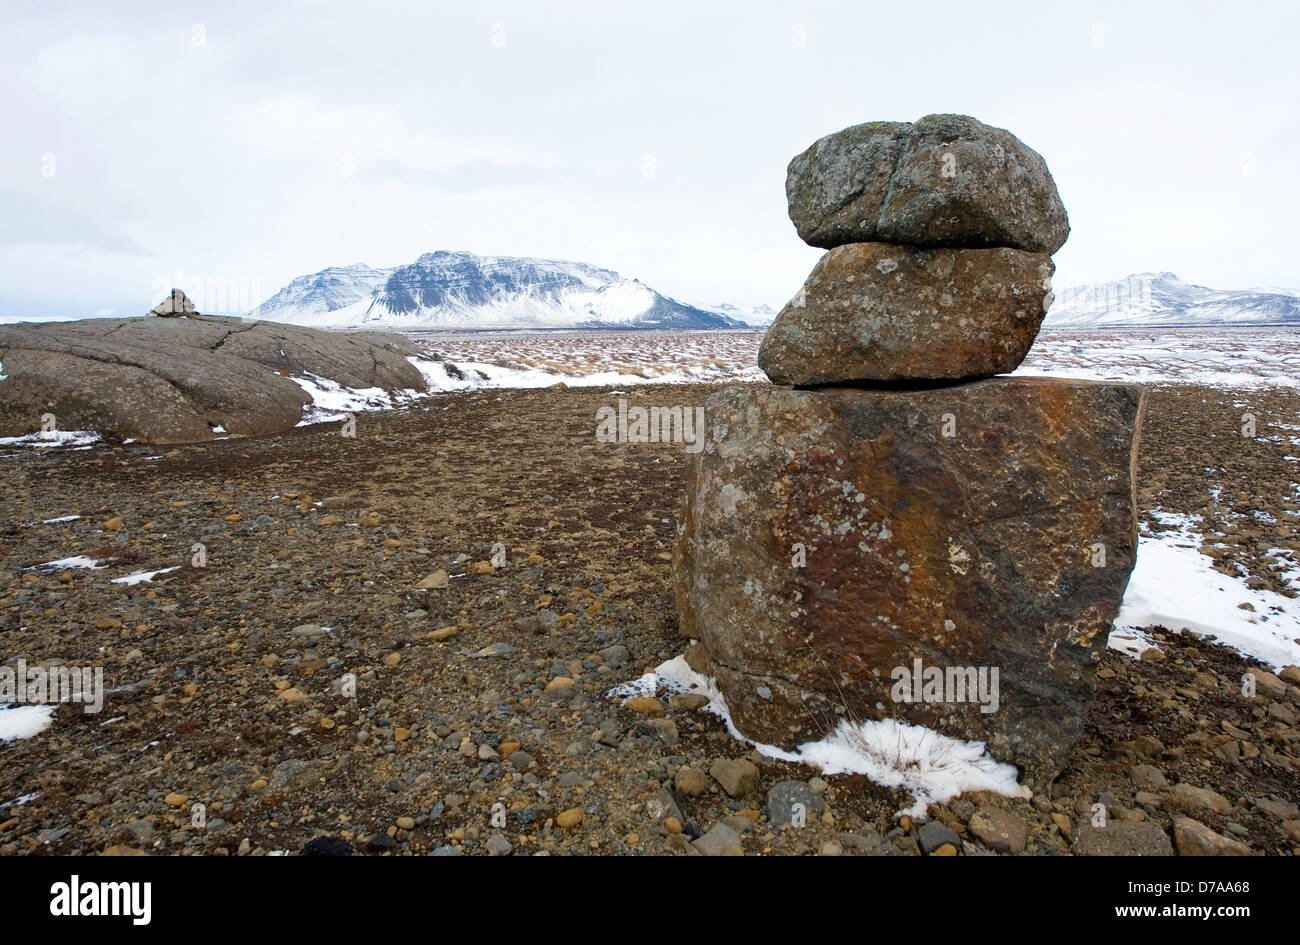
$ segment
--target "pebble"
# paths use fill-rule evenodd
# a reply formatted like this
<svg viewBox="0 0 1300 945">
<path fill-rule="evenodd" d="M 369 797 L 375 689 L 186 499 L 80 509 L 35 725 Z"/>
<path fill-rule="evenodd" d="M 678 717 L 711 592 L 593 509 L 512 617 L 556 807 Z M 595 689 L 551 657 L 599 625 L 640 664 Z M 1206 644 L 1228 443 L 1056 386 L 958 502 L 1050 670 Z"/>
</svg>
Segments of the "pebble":
<svg viewBox="0 0 1300 945">
<path fill-rule="evenodd" d="M 759 780 L 759 769 L 750 761 L 743 759 L 720 759 L 711 766 L 709 774 L 732 797 L 739 797 L 752 793 L 757 789 Z"/>
<path fill-rule="evenodd" d="M 447 572 L 443 569 L 439 568 L 428 575 L 416 585 L 416 589 L 437 589 L 446 588 L 449 584 L 449 578 Z"/>
<path fill-rule="evenodd" d="M 694 710 L 702 708 L 709 704 L 709 699 L 705 696 L 694 693 L 678 693 L 669 697 L 669 705 L 675 708 L 685 710 Z"/>
<path fill-rule="evenodd" d="M 1024 851 L 1027 842 L 1028 826 L 1025 820 L 998 808 L 982 808 L 970 818 L 968 826 L 971 832 L 990 849 L 1000 852 L 1020 853 Z"/>
<path fill-rule="evenodd" d="M 1185 783 L 1179 783 L 1172 789 L 1171 796 L 1181 805 L 1193 808 L 1204 808 L 1220 814 L 1228 812 L 1232 809 L 1232 803 L 1220 794 L 1212 790 L 1198 787 Z"/>
<path fill-rule="evenodd" d="M 1163 773 L 1157 768 L 1148 764 L 1134 765 L 1130 770 L 1130 777 L 1135 786 L 1145 789 L 1158 790 L 1168 786 L 1168 782 Z"/>
<path fill-rule="evenodd" d="M 583 811 L 577 808 L 571 808 L 557 815 L 556 820 L 557 825 L 565 829 L 571 829 L 582 823 L 584 819 L 584 815 Z"/>
<path fill-rule="evenodd" d="M 736 831 L 728 825 L 720 822 L 716 824 L 706 833 L 693 843 L 694 848 L 705 856 L 718 856 L 722 855 L 734 847 L 740 847 L 740 838 Z"/>
<path fill-rule="evenodd" d="M 922 852 L 927 855 L 955 855 L 961 847 L 961 840 L 955 832 L 940 821 L 932 820 L 921 825 L 916 834 L 918 844 Z M 944 851 L 944 847 L 950 848 Z"/>
<path fill-rule="evenodd" d="M 503 642 L 494 642 L 473 654 L 474 658 L 505 658 L 515 656 L 518 652 L 516 648 L 510 644 Z"/>
<path fill-rule="evenodd" d="M 624 706 L 631 711 L 643 714 L 662 715 L 665 711 L 663 704 L 656 698 L 649 696 L 636 696 L 626 700 Z"/>
<path fill-rule="evenodd" d="M 1204 824 L 1190 818 L 1180 817 L 1174 821 L 1173 830 L 1175 846 L 1179 856 L 1247 856 L 1251 854 L 1250 848 L 1245 844 L 1217 833 Z"/>
<path fill-rule="evenodd" d="M 678 769 L 674 777 L 674 786 L 678 794 L 690 797 L 700 796 L 708 792 L 708 780 L 704 773 L 698 769 L 688 766 L 683 766 Z"/>
<path fill-rule="evenodd" d="M 535 763 L 535 758 L 528 752 L 523 750 L 519 750 L 511 753 L 508 757 L 510 763 L 517 771 L 525 771 Z"/>
<path fill-rule="evenodd" d="M 806 782 L 794 780 L 787 780 L 776 783 L 767 793 L 767 810 L 769 819 L 774 826 L 791 826 L 793 812 L 796 804 L 802 804 L 807 823 L 811 823 L 813 817 L 822 811 L 823 803 L 821 797 L 813 792 Z"/>
</svg>

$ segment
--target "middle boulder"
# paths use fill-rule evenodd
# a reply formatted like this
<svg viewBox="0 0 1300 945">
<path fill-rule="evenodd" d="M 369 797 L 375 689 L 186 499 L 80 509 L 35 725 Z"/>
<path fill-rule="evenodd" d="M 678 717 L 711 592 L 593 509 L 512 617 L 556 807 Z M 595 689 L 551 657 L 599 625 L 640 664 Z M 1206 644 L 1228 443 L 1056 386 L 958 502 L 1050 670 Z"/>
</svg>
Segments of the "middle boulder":
<svg viewBox="0 0 1300 945">
<path fill-rule="evenodd" d="M 779 313 L 760 346 L 758 363 L 775 384 L 802 386 L 841 383 L 971 379 L 1012 371 L 1024 360 L 1050 304 L 1050 280 L 1055 268 L 1049 256 L 1007 248 L 979 249 L 925 249 L 913 246 L 872 242 L 850 244 L 831 250 L 818 262 L 799 294 Z"/>
</svg>

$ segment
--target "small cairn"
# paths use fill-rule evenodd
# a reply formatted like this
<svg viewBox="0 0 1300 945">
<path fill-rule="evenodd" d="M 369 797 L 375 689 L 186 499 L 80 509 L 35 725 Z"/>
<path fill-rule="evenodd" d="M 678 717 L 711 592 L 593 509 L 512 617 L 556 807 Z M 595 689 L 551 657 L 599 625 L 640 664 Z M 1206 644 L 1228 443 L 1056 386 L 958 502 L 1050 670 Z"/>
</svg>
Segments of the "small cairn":
<svg viewBox="0 0 1300 945">
<path fill-rule="evenodd" d="M 161 317 L 173 318 L 178 317 L 185 317 L 198 314 L 193 303 L 180 288 L 173 288 L 165 299 L 152 309 L 150 314 Z"/>
</svg>

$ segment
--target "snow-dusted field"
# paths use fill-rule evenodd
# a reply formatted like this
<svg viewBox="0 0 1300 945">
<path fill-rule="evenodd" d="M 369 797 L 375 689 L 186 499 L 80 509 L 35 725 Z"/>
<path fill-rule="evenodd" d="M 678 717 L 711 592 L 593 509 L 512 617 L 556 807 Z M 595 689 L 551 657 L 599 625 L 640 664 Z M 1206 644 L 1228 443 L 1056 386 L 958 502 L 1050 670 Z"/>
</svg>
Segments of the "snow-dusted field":
<svg viewBox="0 0 1300 945">
<path fill-rule="evenodd" d="M 437 388 L 450 390 L 477 387 L 537 387 L 558 383 L 575 384 L 680 383 L 727 380 L 762 380 L 755 361 L 764 332 L 559 331 L 533 332 L 416 333 L 412 335 L 429 353 L 449 362 L 466 376 L 458 378 L 439 367 L 425 372 Z M 1017 374 L 1156 383 L 1184 383 L 1223 387 L 1300 386 L 1300 329 L 1186 329 L 1138 332 L 1127 330 L 1043 331 Z"/>
<path fill-rule="evenodd" d="M 1284 328 L 1262 329 L 1186 329 L 1138 332 L 1129 330 L 1042 331 L 1023 365 L 1015 373 L 1151 383 L 1183 383 L 1217 387 L 1300 386 L 1300 330 Z"/>
<path fill-rule="evenodd" d="M 755 363 L 763 331 L 554 331 L 528 332 L 414 333 L 410 335 L 431 355 L 453 364 L 465 376 L 460 379 L 440 368 L 429 370 L 421 366 L 430 382 L 443 389 L 465 389 L 473 387 L 536 387 L 562 383 L 572 386 L 624 385 L 632 383 L 684 383 L 763 378 Z"/>
</svg>

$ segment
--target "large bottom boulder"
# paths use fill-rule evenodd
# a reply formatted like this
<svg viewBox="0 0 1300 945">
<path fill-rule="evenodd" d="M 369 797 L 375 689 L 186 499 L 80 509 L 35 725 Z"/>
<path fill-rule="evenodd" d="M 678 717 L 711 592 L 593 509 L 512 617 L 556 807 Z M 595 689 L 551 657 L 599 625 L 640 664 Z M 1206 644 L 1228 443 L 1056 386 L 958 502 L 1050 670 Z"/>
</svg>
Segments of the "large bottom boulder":
<svg viewBox="0 0 1300 945">
<path fill-rule="evenodd" d="M 728 388 L 706 400 L 706 445 L 690 459 L 687 494 L 674 557 L 674 583 L 684 635 L 698 640 L 738 730 L 749 739 L 788 750 L 836 730 L 840 723 L 895 718 L 956 738 L 984 741 L 992 755 L 1040 778 L 1052 778 L 1082 733 L 1093 664 L 1118 610 L 1137 554 L 1133 471 L 1144 395 L 1134 386 L 1031 378 L 997 378 L 959 386 L 920 390 Z"/>
</svg>

